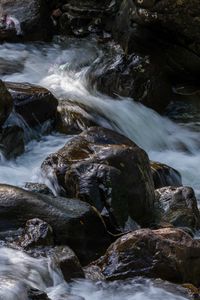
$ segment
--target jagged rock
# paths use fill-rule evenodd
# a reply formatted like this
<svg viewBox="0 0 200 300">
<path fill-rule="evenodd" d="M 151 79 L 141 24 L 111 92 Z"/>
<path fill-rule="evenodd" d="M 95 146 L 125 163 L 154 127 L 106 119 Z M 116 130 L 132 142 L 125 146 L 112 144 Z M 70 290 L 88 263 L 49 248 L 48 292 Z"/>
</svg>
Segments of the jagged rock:
<svg viewBox="0 0 200 300">
<path fill-rule="evenodd" d="M 143 225 L 148 224 L 152 218 L 154 211 L 154 189 L 148 156 L 145 152 L 129 139 L 111 130 L 99 127 L 92 127 L 72 139 L 62 148 L 57 152 L 48 156 L 42 165 L 43 172 L 48 178 L 48 174 L 53 173 L 61 188 L 65 191 L 67 196 L 77 198 L 89 203 L 94 206 L 101 212 L 105 206 L 109 213 L 110 219 L 117 226 L 124 230 L 127 223 L 131 224 L 132 219 L 135 228 L 135 221 Z"/>
</svg>

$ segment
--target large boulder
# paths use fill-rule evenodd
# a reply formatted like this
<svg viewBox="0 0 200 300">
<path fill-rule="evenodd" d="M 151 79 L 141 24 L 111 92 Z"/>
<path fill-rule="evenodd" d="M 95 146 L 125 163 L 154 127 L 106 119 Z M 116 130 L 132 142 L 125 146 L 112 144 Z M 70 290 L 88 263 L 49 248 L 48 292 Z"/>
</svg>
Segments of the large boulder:
<svg viewBox="0 0 200 300">
<path fill-rule="evenodd" d="M 181 186 L 182 184 L 181 174 L 176 170 L 168 165 L 153 161 L 150 162 L 151 166 L 151 169 L 153 177 L 154 185 L 156 189 L 159 188 L 169 186 Z"/>
<path fill-rule="evenodd" d="M 52 22 L 50 18 L 50 14 L 48 6 L 46 1 L 38 0 L 0 0 L 0 12 L 1 16 L 0 27 L 0 41 L 18 41 L 22 39 L 31 40 L 49 40 L 52 35 Z"/>
<path fill-rule="evenodd" d="M 25 121 L 29 126 L 34 126 L 39 125 L 43 123 L 48 120 L 55 120 L 58 102 L 56 98 L 52 94 L 51 92 L 44 88 L 39 86 L 27 83 L 18 83 L 4 82 L 11 95 L 13 99 L 15 112 L 21 115 Z"/>
<path fill-rule="evenodd" d="M 105 227 L 97 211 L 88 204 L 77 199 L 70 199 L 58 197 L 54 197 L 30 192 L 24 190 L 13 186 L 5 185 L 0 185 L 0 234 L 6 235 L 6 232 L 12 231 L 24 226 L 27 220 L 38 218 L 49 224 L 53 230 L 53 237 L 55 245 L 69 245 L 76 253 L 82 261 L 89 261 L 104 251 L 110 240 L 109 236 L 106 231 Z"/>
<path fill-rule="evenodd" d="M 110 280 L 121 279 L 139 276 L 158 278 L 178 283 L 192 282 L 195 285 L 199 286 L 200 282 L 200 242 L 197 240 L 193 240 L 190 235 L 179 229 L 166 228 L 157 230 L 143 229 L 129 233 L 120 238 L 110 246 L 104 256 L 99 259 L 96 263 L 106 278 Z"/>
<path fill-rule="evenodd" d="M 149 160 L 147 154 L 133 142 L 127 138 L 111 130 L 99 127 L 92 127 L 72 139 L 62 148 L 57 152 L 48 156 L 42 165 L 43 172 L 48 176 L 48 174 L 53 174 L 61 188 L 65 190 L 66 196 L 78 198 L 95 206 L 101 213 L 105 207 L 110 214 L 110 219 L 116 223 L 123 231 L 126 227 L 126 224 L 134 220 L 142 225 L 147 225 L 152 219 L 154 207 L 154 188 Z"/>
<path fill-rule="evenodd" d="M 6 88 L 4 83 L 0 80 L 0 127 L 2 126 L 8 117 L 12 110 L 13 106 L 13 102 L 12 98 L 10 94 Z"/>
<path fill-rule="evenodd" d="M 198 230 L 200 227 L 200 215 L 199 210 L 197 206 L 197 201 L 193 189 L 189 187 L 179 187 L 167 186 L 169 187 L 164 187 L 156 190 L 156 200 L 157 206 L 159 213 L 160 222 L 166 223 L 170 223 L 176 227 L 188 228 L 192 230 Z"/>
</svg>

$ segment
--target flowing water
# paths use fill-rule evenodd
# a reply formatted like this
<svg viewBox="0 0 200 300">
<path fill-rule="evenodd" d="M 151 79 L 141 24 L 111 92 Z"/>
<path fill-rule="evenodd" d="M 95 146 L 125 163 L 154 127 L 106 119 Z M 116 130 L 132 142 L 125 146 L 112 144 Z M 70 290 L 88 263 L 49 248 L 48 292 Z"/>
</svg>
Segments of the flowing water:
<svg viewBox="0 0 200 300">
<path fill-rule="evenodd" d="M 90 112 L 98 116 L 99 124 L 123 133 L 147 151 L 151 159 L 169 164 L 179 170 L 183 179 L 183 183 L 194 188 L 197 196 L 200 197 L 200 170 L 199 166 L 200 160 L 200 134 L 197 129 L 199 120 L 197 115 L 195 121 L 177 124 L 166 117 L 162 117 L 153 111 L 139 104 L 128 98 L 119 98 L 115 99 L 99 93 L 88 84 L 87 75 L 94 63 L 104 56 L 107 50 L 94 39 L 70 40 L 48 44 L 6 44 L 0 45 L 0 58 L 12 68 L 12 60 L 14 63 L 12 72 L 2 74 L 2 80 L 35 83 L 46 87 L 54 93 L 57 98 L 74 100 L 88 107 Z M 16 257 L 15 251 L 0 247 L 0 274 L 1 282 L 7 281 L 7 285 L 0 286 L 0 299 L 27 299 L 26 289 L 23 287 L 27 284 L 46 291 L 51 299 L 68 299 L 63 295 L 67 292 L 74 293 L 83 297 L 87 300 L 118 299 L 136 300 L 157 299 L 187 299 L 182 296 L 175 294 L 157 286 L 148 280 L 138 280 L 119 283 L 105 284 L 101 283 L 95 284 L 88 281 L 80 281 L 68 286 L 64 281 L 59 271 L 54 268 L 48 260 L 37 261 L 19 252 Z M 34 132 L 24 124 L 15 115 L 10 118 L 9 122 L 23 125 L 26 130 L 27 143 L 25 153 L 13 161 L 7 161 L 2 158 L 0 162 L 0 182 L 21 186 L 27 181 L 45 182 L 39 170 L 41 163 L 47 155 L 62 147 L 70 137 L 54 133 L 42 136 L 42 132 Z M 120 50 L 116 47 L 114 51 L 115 59 L 113 66 L 120 60 Z M 20 290 L 20 298 L 13 294 Z"/>
</svg>

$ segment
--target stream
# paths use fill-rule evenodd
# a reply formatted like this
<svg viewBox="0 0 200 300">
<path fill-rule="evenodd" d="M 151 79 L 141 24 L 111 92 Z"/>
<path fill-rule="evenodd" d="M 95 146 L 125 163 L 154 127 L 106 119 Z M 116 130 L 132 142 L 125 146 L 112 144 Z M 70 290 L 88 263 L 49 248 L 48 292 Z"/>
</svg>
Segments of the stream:
<svg viewBox="0 0 200 300">
<path fill-rule="evenodd" d="M 0 45 L 0 56 L 11 68 L 13 60 L 15 69 L 10 75 L 6 70 L 1 79 L 8 81 L 19 82 L 28 82 L 38 84 L 47 88 L 59 99 L 69 99 L 85 105 L 93 113 L 99 117 L 95 118 L 99 124 L 124 134 L 146 150 L 150 159 L 168 164 L 176 169 L 182 174 L 183 184 L 194 188 L 197 197 L 200 201 L 200 170 L 199 166 L 200 160 L 200 134 L 197 129 L 200 120 L 198 115 L 189 122 L 186 115 L 187 122 L 175 122 L 166 117 L 162 117 L 152 110 L 141 105 L 128 98 L 121 98 L 113 99 L 96 91 L 87 80 L 92 65 L 105 54 L 106 47 L 98 43 L 95 38 L 78 40 L 70 39 L 61 41 L 57 40 L 53 43 L 49 44 L 36 43 L 32 44 L 6 44 Z M 167 300 L 187 299 L 184 295 L 171 289 L 167 286 L 161 287 L 150 280 L 138 278 L 131 281 L 107 283 L 95 283 L 85 280 L 77 281 L 69 285 L 64 282 L 60 271 L 53 267 L 48 259 L 36 260 L 18 251 L 4 248 L 0 248 L 0 299 L 9 300 L 16 299 L 27 300 L 26 285 L 45 291 L 52 300 L 69 299 L 64 295 L 68 293 L 78 295 L 88 300 L 101 300 L 105 299 L 112 300 L 145 300 L 149 299 L 156 300 L 160 299 Z M 54 133 L 45 136 L 41 127 L 36 133 L 29 128 L 16 115 L 12 115 L 8 121 L 22 126 L 26 132 L 27 141 L 25 153 L 13 161 L 0 160 L 0 182 L 24 187 L 24 182 L 43 182 L 49 185 L 44 179 L 40 171 L 40 165 L 47 155 L 54 152 L 66 143 L 70 136 Z M 120 56 L 120 49 L 116 48 L 115 53 L 116 63 Z M 6 281 L 5 285 L 1 284 Z"/>
</svg>

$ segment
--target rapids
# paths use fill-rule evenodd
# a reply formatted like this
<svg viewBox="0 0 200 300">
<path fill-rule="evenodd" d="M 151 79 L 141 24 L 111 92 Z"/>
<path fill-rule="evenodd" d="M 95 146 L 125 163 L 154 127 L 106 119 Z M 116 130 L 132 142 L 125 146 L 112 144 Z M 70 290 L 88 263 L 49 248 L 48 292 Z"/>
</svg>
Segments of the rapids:
<svg viewBox="0 0 200 300">
<path fill-rule="evenodd" d="M 90 40 L 84 39 L 78 41 L 71 39 L 48 44 L 6 44 L 0 45 L 0 58 L 11 65 L 13 60 L 23 65 L 23 71 L 17 69 L 18 64 L 12 74 L 2 74 L 2 79 L 8 81 L 36 83 L 46 87 L 59 99 L 69 99 L 83 104 L 89 108 L 91 112 L 98 116 L 97 120 L 100 125 L 113 129 L 127 136 L 147 151 L 151 159 L 166 163 L 180 171 L 183 178 L 183 183 L 193 187 L 198 197 L 200 197 L 200 187 L 199 183 L 200 173 L 199 165 L 200 161 L 199 147 L 200 133 L 187 123 L 177 124 L 166 117 L 162 117 L 155 112 L 127 98 L 121 98 L 113 99 L 96 91 L 87 80 L 87 76 L 94 62 L 102 57 L 109 50 L 94 39 Z M 52 300 L 67 299 L 65 295 L 67 293 L 83 296 L 87 300 L 95 300 L 112 299 L 119 300 L 123 299 L 130 300 L 145 300 L 149 299 L 156 300 L 161 299 L 182 300 L 186 299 L 184 295 L 178 294 L 166 287 L 161 287 L 150 280 L 138 278 L 131 281 L 107 283 L 93 283 L 87 280 L 77 281 L 71 284 L 65 283 L 59 270 L 47 259 L 36 260 L 16 250 L 0 248 L 0 300 L 27 300 L 26 285 L 45 291 Z M 32 130 L 15 115 L 12 115 L 7 122 L 19 124 L 26 130 L 26 152 L 14 161 L 6 161 L 2 156 L 0 162 L 0 182 L 21 186 L 27 181 L 38 182 L 45 182 L 39 168 L 45 157 L 63 146 L 70 137 L 56 133 L 43 136 L 43 129 L 39 128 L 39 133 Z M 120 60 L 121 50 L 116 47 L 114 52 L 116 62 Z"/>
</svg>

